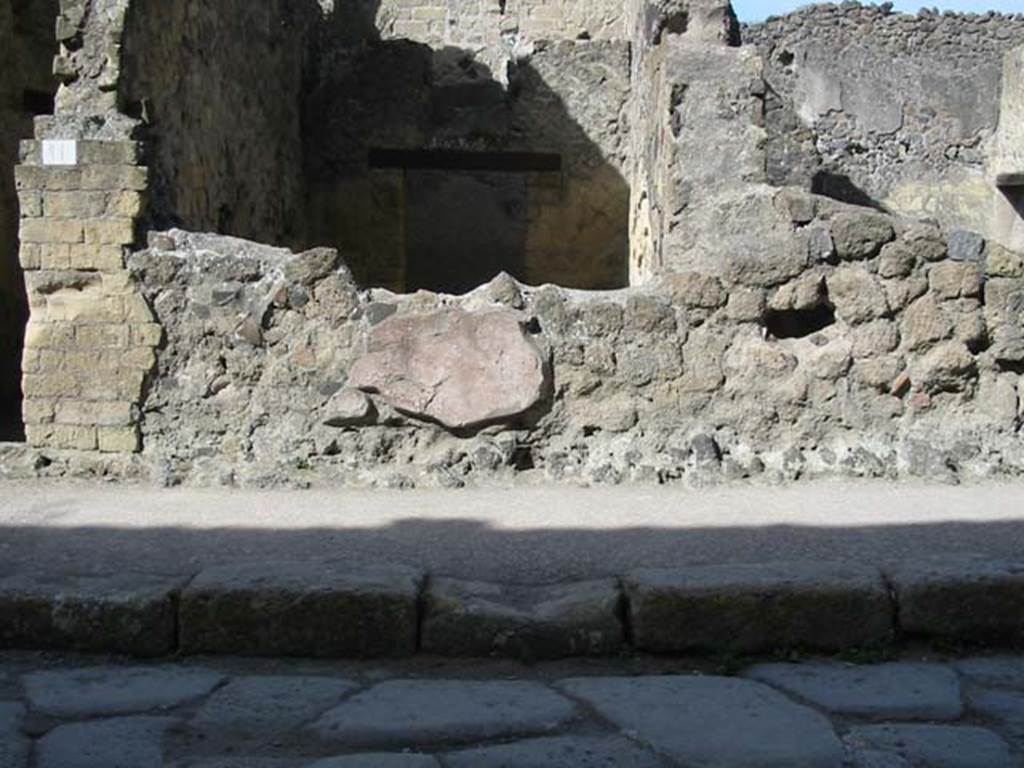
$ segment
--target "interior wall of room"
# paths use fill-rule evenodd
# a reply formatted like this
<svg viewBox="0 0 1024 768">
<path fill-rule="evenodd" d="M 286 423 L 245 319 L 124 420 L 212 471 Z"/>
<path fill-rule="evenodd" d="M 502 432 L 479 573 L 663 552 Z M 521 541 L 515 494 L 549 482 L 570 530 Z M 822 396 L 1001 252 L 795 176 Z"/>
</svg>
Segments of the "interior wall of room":
<svg viewBox="0 0 1024 768">
<path fill-rule="evenodd" d="M 125 23 L 119 92 L 120 110 L 142 121 L 137 137 L 147 141 L 151 173 L 150 212 L 155 227 L 181 226 L 198 231 L 214 231 L 266 242 L 294 244 L 301 240 L 304 194 L 300 105 L 307 62 L 313 54 L 312 33 L 322 16 L 317 0 L 254 2 L 242 0 L 206 5 L 177 0 L 162 0 L 158 3 L 131 3 Z"/>
<path fill-rule="evenodd" d="M 372 36 L 357 45 L 343 39 L 324 57 L 320 77 L 305 102 L 304 138 L 308 200 L 309 242 L 340 247 L 362 283 L 405 291 L 425 287 L 458 291 L 490 280 L 497 268 L 530 283 L 553 282 L 577 288 L 615 288 L 627 284 L 628 241 L 627 124 L 624 117 L 629 91 L 629 43 L 599 40 L 536 42 L 527 54 L 432 46 L 418 41 L 376 39 Z M 372 150 L 460 151 L 490 155 L 544 154 L 560 158 L 559 172 L 542 172 L 500 161 L 501 169 L 487 168 L 488 180 L 457 174 L 444 179 L 445 167 L 375 169 L 369 161 Z M 451 279 L 423 280 L 426 268 L 410 262 L 409 258 L 468 265 L 464 273 Z M 487 240 L 474 235 L 472 223 L 495 232 L 506 257 L 480 253 Z M 467 195 L 478 204 L 471 215 L 466 208 Z M 436 254 L 444 240 L 445 260 Z M 434 194 L 424 193 L 430 179 Z M 489 258 L 491 267 L 477 271 Z"/>
</svg>

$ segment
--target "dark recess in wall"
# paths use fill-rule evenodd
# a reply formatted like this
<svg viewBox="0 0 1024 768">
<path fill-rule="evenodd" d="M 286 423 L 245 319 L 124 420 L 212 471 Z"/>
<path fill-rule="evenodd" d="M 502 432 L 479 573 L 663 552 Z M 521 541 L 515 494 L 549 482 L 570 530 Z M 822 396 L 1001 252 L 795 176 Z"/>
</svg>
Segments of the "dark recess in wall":
<svg viewBox="0 0 1024 768">
<path fill-rule="evenodd" d="M 11 5 L 13 20 L 12 38 L 1 40 L 0 45 L 13 47 L 13 65 L 0 73 L 6 89 L 0 108 L 9 112 L 6 116 L 0 115 L 0 124 L 8 129 L 0 138 L 0 229 L 0 441 L 17 442 L 25 439 L 22 415 L 22 360 L 25 326 L 28 319 L 28 306 L 23 273 L 20 266 L 18 238 L 19 208 L 14 182 L 14 166 L 18 161 L 18 141 L 32 137 L 34 116 L 53 113 L 56 87 L 51 68 L 57 49 L 54 31 L 58 10 L 58 0 L 16 0 Z"/>
<path fill-rule="evenodd" d="M 522 152 L 479 152 L 452 150 L 426 150 L 370 149 L 369 154 L 370 168 L 383 169 L 502 172 L 560 172 L 562 168 L 561 156 L 557 154 Z"/>
<path fill-rule="evenodd" d="M 882 212 L 888 212 L 888 209 L 855 184 L 847 175 L 825 171 L 820 171 L 813 176 L 811 192 L 840 201 L 859 206 L 870 207 Z"/>
<path fill-rule="evenodd" d="M 836 319 L 833 307 L 827 303 L 823 303 L 815 307 L 801 310 L 768 310 L 765 322 L 767 331 L 770 337 L 778 339 L 805 338 L 821 331 L 834 324 Z"/>
</svg>

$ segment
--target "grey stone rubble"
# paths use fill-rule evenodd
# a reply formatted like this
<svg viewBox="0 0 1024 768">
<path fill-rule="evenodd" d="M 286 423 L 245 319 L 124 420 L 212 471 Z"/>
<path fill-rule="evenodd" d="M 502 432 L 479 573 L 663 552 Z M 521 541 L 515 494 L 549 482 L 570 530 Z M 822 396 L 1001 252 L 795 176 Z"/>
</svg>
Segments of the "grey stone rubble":
<svg viewBox="0 0 1024 768">
<path fill-rule="evenodd" d="M 519 586 L 436 578 L 409 567 L 347 567 L 335 562 L 266 562 L 205 568 L 196 574 L 148 579 L 136 574 L 86 577 L 16 573 L 0 580 L 0 648 L 72 650 L 154 656 L 206 654 L 337 658 L 408 657 L 420 653 L 451 656 L 535 659 L 611 656 L 629 651 L 672 654 L 695 652 L 758 653 L 791 649 L 827 651 L 892 647 L 906 638 L 994 645 L 1021 642 L 1024 563 L 957 556 L 904 562 L 885 570 L 843 562 L 798 562 L 641 569 L 613 579 L 539 586 Z M 94 693 L 115 713 L 141 689 L 149 688 L 148 673 L 126 671 L 114 690 L 100 686 Z M 164 689 L 167 697 L 195 696 L 217 683 L 201 678 Z M 34 697 L 35 707 L 61 712 L 66 703 L 59 697 L 49 702 Z M 64 685 L 88 690 L 94 683 L 87 675 Z M 860 680 L 864 697 L 880 682 Z M 28 678 L 30 696 L 37 697 L 36 678 Z"/>
<path fill-rule="evenodd" d="M 1021 657 L 981 657 L 959 661 L 907 659 L 860 666 L 826 660 L 753 667 L 727 678 L 693 660 L 591 663 L 587 665 L 443 662 L 424 664 L 225 659 L 128 669 L 139 689 L 119 701 L 118 714 L 112 717 L 108 695 L 94 696 L 93 690 L 117 691 L 127 672 L 117 661 L 39 654 L 2 654 L 0 671 L 35 691 L 29 698 L 14 694 L 0 705 L 0 767 L 5 768 L 552 768 L 984 768 L 1014 768 L 1024 761 L 1024 683 L 1006 670 L 1024 666 Z M 172 699 L 161 692 L 165 687 L 184 693 L 196 679 L 224 681 L 222 686 L 193 698 Z M 67 704 L 59 715 L 32 704 L 58 698 Z M 916 689 L 910 703 L 902 683 Z M 79 685 L 84 675 L 95 688 Z M 968 708 L 953 713 L 962 700 Z"/>
</svg>

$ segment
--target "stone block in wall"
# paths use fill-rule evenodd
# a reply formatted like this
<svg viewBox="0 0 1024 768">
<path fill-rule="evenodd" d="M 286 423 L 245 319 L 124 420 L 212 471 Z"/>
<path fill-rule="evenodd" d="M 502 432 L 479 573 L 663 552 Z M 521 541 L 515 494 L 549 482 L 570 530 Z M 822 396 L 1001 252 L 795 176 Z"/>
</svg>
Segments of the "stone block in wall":
<svg viewBox="0 0 1024 768">
<path fill-rule="evenodd" d="M 77 270 L 112 272 L 124 268 L 124 254 L 121 246 L 108 244 L 85 243 L 87 244 L 72 244 L 67 251 L 67 268 Z"/>
<path fill-rule="evenodd" d="M 83 165 L 138 165 L 142 160 L 143 146 L 140 142 L 125 141 L 80 140 L 76 142 L 78 162 Z M 20 143 L 19 160 L 22 165 L 43 166 L 43 140 L 25 140 Z"/>
<path fill-rule="evenodd" d="M 135 224 L 133 218 L 112 217 L 102 219 L 83 222 L 84 242 L 91 245 L 130 245 L 135 239 Z"/>
<path fill-rule="evenodd" d="M 84 238 L 83 226 L 80 221 L 72 220 L 57 220 L 45 218 L 23 219 L 20 230 L 20 238 L 23 243 L 82 243 Z"/>
<path fill-rule="evenodd" d="M 135 405 L 129 402 L 111 402 L 80 400 L 65 400 L 58 403 L 54 409 L 54 421 L 59 424 L 83 426 L 126 427 L 132 425 L 135 420 Z"/>
<path fill-rule="evenodd" d="M 26 424 L 26 436 L 30 445 L 47 447 L 66 450 L 92 451 L 97 449 L 97 439 L 96 428 L 92 426 L 52 425 L 38 425 Z"/>
<path fill-rule="evenodd" d="M 32 244 L 22 243 L 19 254 L 19 260 L 23 270 L 33 270 L 40 269 L 40 250 L 38 244 Z"/>
<path fill-rule="evenodd" d="M 134 453 L 140 450 L 140 437 L 138 427 L 134 425 L 126 427 L 97 427 L 97 446 L 99 451 L 103 453 Z"/>
<path fill-rule="evenodd" d="M 103 192 L 53 191 L 42 193 L 41 198 L 42 215 L 50 219 L 73 219 L 77 220 L 102 216 L 106 213 L 109 196 Z"/>
</svg>

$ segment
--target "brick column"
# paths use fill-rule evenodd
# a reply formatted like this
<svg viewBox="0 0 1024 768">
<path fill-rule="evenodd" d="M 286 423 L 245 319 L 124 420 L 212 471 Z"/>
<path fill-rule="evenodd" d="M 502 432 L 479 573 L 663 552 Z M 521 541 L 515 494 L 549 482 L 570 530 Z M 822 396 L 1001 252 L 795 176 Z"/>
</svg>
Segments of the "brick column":
<svg viewBox="0 0 1024 768">
<path fill-rule="evenodd" d="M 134 242 L 147 184 L 147 169 L 139 165 L 140 146 L 130 141 L 77 141 L 71 154 L 58 159 L 66 165 L 44 164 L 42 140 L 23 142 L 21 164 L 15 171 L 21 210 L 20 257 L 25 274 L 31 314 L 26 336 L 23 362 L 24 414 L 28 443 L 34 447 L 118 453 L 139 451 L 139 406 L 145 378 L 154 365 L 162 330 L 125 269 L 125 253 Z"/>
</svg>

